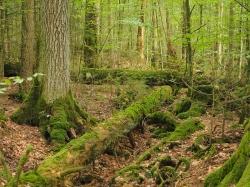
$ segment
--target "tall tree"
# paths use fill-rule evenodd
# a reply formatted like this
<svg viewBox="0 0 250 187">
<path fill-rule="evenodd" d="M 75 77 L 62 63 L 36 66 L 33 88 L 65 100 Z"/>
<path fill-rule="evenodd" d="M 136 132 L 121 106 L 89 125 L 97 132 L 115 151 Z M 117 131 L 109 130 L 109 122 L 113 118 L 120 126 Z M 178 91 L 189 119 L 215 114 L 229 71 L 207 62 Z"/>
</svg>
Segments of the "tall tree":
<svg viewBox="0 0 250 187">
<path fill-rule="evenodd" d="M 0 0 L 0 80 L 4 75 L 4 53 L 3 55 L 4 49 L 4 15 L 5 15 L 4 11 L 4 7 L 3 0 Z"/>
<path fill-rule="evenodd" d="M 43 4 L 44 18 L 45 53 L 45 79 L 42 81 L 35 79 L 33 88 L 28 99 L 25 103 L 11 118 L 18 123 L 27 123 L 33 125 L 40 125 L 41 128 L 44 134 L 56 143 L 64 143 L 71 138 L 75 137 L 77 132 L 81 132 L 85 123 L 89 116 L 81 110 L 74 99 L 70 91 L 70 60 L 69 37 L 68 6 L 68 0 L 44 0 Z"/>
<path fill-rule="evenodd" d="M 97 40 L 98 34 L 97 36 L 98 31 L 97 20 L 97 11 L 96 4 L 95 0 L 86 0 L 86 8 L 85 19 L 85 23 L 84 50 L 84 57 L 85 65 L 88 67 L 94 67 L 96 62 L 97 48 Z"/>
<path fill-rule="evenodd" d="M 142 64 L 143 64 L 145 56 L 144 55 L 144 50 L 145 36 L 144 15 L 144 9 L 146 4 L 146 0 L 140 0 L 140 12 L 139 16 L 140 20 L 140 25 L 138 26 L 137 39 L 137 50 L 140 56 L 140 60 Z"/>
<path fill-rule="evenodd" d="M 22 29 L 21 34 L 22 32 L 21 51 L 21 56 L 20 60 L 21 64 L 21 69 L 20 74 L 23 78 L 27 78 L 33 74 L 33 70 L 35 63 L 36 56 L 35 47 L 35 32 L 34 11 L 34 0 L 24 0 L 22 3 Z M 23 86 L 23 91 L 28 91 L 30 86 L 29 82 L 25 82 L 22 86 Z"/>
<path fill-rule="evenodd" d="M 191 36 L 191 16 L 190 5 L 189 0 L 183 0 L 184 18 L 184 28 L 185 42 L 186 60 L 187 69 L 189 78 L 191 79 L 193 74 L 193 70 L 192 53 Z"/>
</svg>

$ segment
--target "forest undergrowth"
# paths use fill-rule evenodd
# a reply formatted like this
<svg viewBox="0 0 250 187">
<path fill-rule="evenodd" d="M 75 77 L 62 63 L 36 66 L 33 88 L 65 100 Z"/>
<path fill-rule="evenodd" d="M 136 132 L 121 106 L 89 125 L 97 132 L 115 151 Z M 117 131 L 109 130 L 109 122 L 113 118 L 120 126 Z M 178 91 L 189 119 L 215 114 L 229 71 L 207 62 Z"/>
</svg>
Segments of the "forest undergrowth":
<svg viewBox="0 0 250 187">
<path fill-rule="evenodd" d="M 205 178 L 208 173 L 221 166 L 231 155 L 236 149 L 243 133 L 243 128 L 236 127 L 232 126 L 236 124 L 238 119 L 232 112 L 231 119 L 227 121 L 225 128 L 225 137 L 235 137 L 227 141 L 221 140 L 221 124 L 223 123 L 221 114 L 215 117 L 210 116 L 209 110 L 199 118 L 204 128 L 190 134 L 183 139 L 174 141 L 170 144 L 173 148 L 169 149 L 169 145 L 164 144 L 163 148 L 159 149 L 157 153 L 153 158 L 163 158 L 168 156 L 176 162 L 179 159 L 185 158 L 190 162 L 187 170 L 181 170 L 177 172 L 175 177 L 169 185 L 174 186 L 203 186 Z M 117 172 L 135 162 L 142 154 L 153 146 L 158 144 L 162 141 L 162 137 L 166 135 L 157 132 L 158 127 L 153 124 L 145 124 L 143 132 L 139 129 L 135 129 L 129 137 L 122 138 L 116 146 L 110 148 L 95 161 L 90 171 L 78 174 L 75 179 L 75 186 L 108 186 L 106 185 L 121 186 L 125 184 L 121 176 L 114 184 L 114 179 L 117 179 Z M 53 153 L 53 148 L 44 139 L 40 133 L 38 128 L 25 125 L 20 126 L 9 120 L 5 124 L 1 126 L 0 131 L 3 140 L 0 144 L 0 147 L 4 154 L 12 172 L 14 173 L 20 156 L 28 144 L 32 144 L 34 147 L 28 161 L 24 167 L 24 171 L 35 168 L 48 156 Z M 116 95 L 116 90 L 115 86 L 94 85 L 81 85 L 77 84 L 75 88 L 76 97 L 82 107 L 85 108 L 99 120 L 104 120 L 108 118 L 117 111 L 114 103 Z M 199 137 L 205 137 L 209 135 L 211 120 L 218 128 L 213 133 L 212 139 L 215 140 L 212 153 L 198 155 L 191 149 Z M 156 186 L 157 182 L 157 177 L 147 177 L 147 173 L 143 170 L 135 173 L 136 177 L 129 178 L 127 185 L 138 186 Z M 12 87 L 0 100 L 1 106 L 3 106 L 8 117 L 21 105 L 20 101 L 15 100 L 12 95 L 16 90 Z M 146 168 L 154 163 L 155 159 L 149 158 L 141 165 Z M 171 105 L 167 104 L 160 109 L 160 112 L 166 112 L 171 109 Z M 181 93 L 174 99 L 179 99 L 185 97 L 185 94 Z M 1 185 L 4 185 L 5 181 L 0 179 Z M 178 123 L 182 120 L 175 117 Z"/>
</svg>

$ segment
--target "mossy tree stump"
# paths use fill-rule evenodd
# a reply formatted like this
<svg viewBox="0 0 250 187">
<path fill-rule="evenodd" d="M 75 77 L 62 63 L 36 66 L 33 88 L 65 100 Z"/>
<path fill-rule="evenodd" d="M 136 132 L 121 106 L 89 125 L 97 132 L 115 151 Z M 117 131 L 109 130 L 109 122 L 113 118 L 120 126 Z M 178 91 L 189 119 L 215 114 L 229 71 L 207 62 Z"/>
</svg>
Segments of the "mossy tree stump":
<svg viewBox="0 0 250 187">
<path fill-rule="evenodd" d="M 248 120 L 247 124 L 246 122 L 245 132 L 238 149 L 236 150 L 229 160 L 227 160 L 223 166 L 214 172 L 208 175 L 208 176 L 205 181 L 205 187 L 213 187 L 217 186 L 224 187 L 232 186 L 241 187 L 250 187 L 250 120 Z"/>
</svg>

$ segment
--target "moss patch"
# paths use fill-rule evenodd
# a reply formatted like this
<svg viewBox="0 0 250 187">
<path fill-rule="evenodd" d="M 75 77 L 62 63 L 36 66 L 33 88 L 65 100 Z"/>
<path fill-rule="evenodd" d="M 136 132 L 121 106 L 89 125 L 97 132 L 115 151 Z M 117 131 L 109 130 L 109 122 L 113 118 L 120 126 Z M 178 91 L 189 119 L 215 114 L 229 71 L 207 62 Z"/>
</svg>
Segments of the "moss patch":
<svg viewBox="0 0 250 187">
<path fill-rule="evenodd" d="M 178 114 L 177 117 L 181 119 L 186 119 L 190 117 L 199 117 L 206 112 L 205 108 L 203 104 L 199 102 L 193 102 L 190 109 L 188 111 L 184 112 Z"/>
<path fill-rule="evenodd" d="M 179 100 L 178 100 L 172 105 L 173 113 L 177 115 L 177 114 L 185 112 L 189 110 L 191 106 L 192 103 L 190 98 L 183 98 Z"/>
</svg>

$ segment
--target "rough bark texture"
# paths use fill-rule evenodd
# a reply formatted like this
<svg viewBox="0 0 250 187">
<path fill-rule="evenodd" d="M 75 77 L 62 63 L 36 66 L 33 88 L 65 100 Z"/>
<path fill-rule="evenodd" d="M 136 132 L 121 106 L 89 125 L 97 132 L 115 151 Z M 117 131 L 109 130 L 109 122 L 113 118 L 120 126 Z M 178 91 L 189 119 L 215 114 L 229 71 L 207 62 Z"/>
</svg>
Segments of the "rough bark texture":
<svg viewBox="0 0 250 187">
<path fill-rule="evenodd" d="M 205 187 L 212 187 L 216 186 L 225 187 L 231 186 L 242 187 L 249 187 L 250 185 L 250 132 L 250 120 L 249 118 L 246 124 L 245 128 L 245 132 L 240 144 L 239 148 L 236 150 L 229 160 L 227 160 L 223 166 L 214 172 L 208 175 L 208 176 L 205 181 Z"/>
<path fill-rule="evenodd" d="M 44 10 L 45 16 L 44 14 L 45 24 L 45 44 L 46 66 L 47 66 L 45 74 L 46 79 L 44 84 L 44 98 L 46 102 L 51 103 L 55 100 L 59 98 L 64 97 L 69 93 L 70 87 L 70 66 L 69 35 L 68 10 L 68 0 L 44 0 Z"/>
<path fill-rule="evenodd" d="M 21 77 L 26 78 L 32 75 L 33 73 L 33 69 L 35 62 L 35 35 L 34 14 L 34 0 L 26 0 L 22 2 L 22 33 L 21 56 L 20 60 L 21 64 L 21 71 L 20 73 Z M 30 89 L 30 85 L 28 82 L 24 82 L 26 83 L 22 84 L 23 90 L 21 90 L 26 92 Z"/>
<path fill-rule="evenodd" d="M 170 87 L 163 87 L 155 91 L 147 97 L 135 103 L 123 111 L 120 112 L 104 122 L 98 125 L 90 131 L 86 133 L 78 139 L 73 140 L 57 153 L 53 156 L 45 160 L 38 168 L 36 172 L 36 176 L 40 176 L 43 180 L 47 182 L 46 186 L 63 186 L 63 177 L 68 174 L 82 170 L 83 170 L 89 166 L 87 164 L 96 159 L 99 155 L 103 153 L 109 145 L 118 141 L 122 137 L 128 133 L 136 127 L 144 117 L 146 115 L 150 114 L 163 104 L 165 101 L 171 97 L 171 92 L 172 92 Z"/>
</svg>

